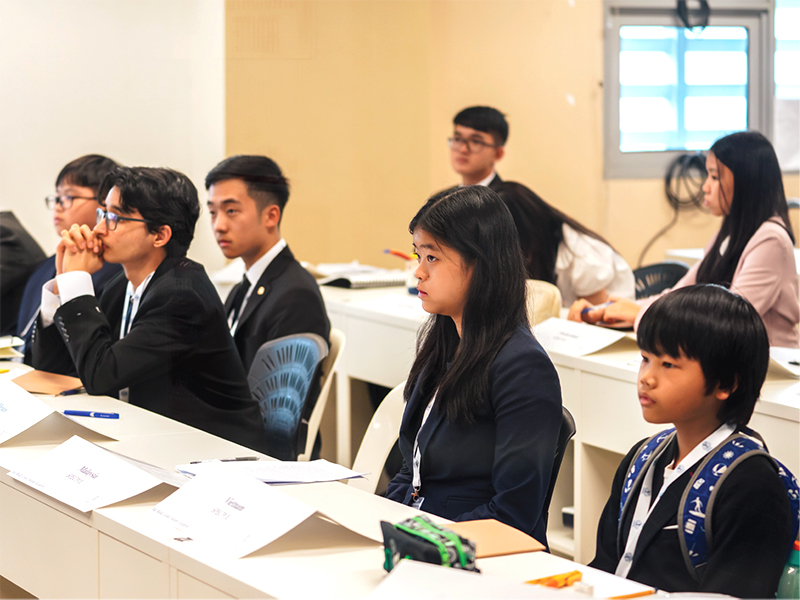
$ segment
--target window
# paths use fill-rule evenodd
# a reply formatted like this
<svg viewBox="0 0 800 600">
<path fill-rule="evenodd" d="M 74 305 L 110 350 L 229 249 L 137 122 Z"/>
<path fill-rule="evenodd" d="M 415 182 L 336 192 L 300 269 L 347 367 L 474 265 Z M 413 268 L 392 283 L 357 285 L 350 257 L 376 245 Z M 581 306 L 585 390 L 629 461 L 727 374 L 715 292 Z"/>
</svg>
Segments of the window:
<svg viewBox="0 0 800 600">
<path fill-rule="evenodd" d="M 797 172 L 800 167 L 800 0 L 776 0 L 774 33 L 775 37 L 774 72 L 774 134 L 773 141 L 779 161 L 783 170 Z"/>
<path fill-rule="evenodd" d="M 606 0 L 605 79 L 605 172 L 606 178 L 663 178 L 669 163 L 678 155 L 690 151 L 707 149 L 716 139 L 733 131 L 755 129 L 771 136 L 772 114 L 772 55 L 769 47 L 772 36 L 772 7 L 768 0 L 717 0 L 713 2 L 708 27 L 686 29 L 676 15 L 674 0 Z"/>
</svg>

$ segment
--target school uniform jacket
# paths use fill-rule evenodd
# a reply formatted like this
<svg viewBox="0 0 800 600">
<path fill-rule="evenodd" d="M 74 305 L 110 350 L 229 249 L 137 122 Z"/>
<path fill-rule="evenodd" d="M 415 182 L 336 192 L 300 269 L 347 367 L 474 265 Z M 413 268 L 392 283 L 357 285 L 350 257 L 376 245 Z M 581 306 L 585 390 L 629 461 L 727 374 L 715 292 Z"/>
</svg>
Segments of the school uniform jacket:
<svg viewBox="0 0 800 600">
<path fill-rule="evenodd" d="M 56 277 L 55 254 L 45 260 L 31 275 L 25 287 L 20 306 L 16 334 L 25 341 L 25 354 L 23 362 L 32 365 L 32 356 L 31 339 L 33 331 L 33 326 L 25 332 L 27 325 L 40 309 L 43 285 Z M 98 299 L 102 294 L 106 284 L 123 270 L 120 264 L 104 263 L 103 267 L 92 275 L 92 279 L 95 295 Z"/>
<path fill-rule="evenodd" d="M 130 403 L 163 415 L 256 450 L 265 449 L 259 406 L 251 397 L 243 369 L 234 348 L 220 300 L 202 266 L 184 257 L 164 259 L 145 289 L 128 334 L 123 339 L 119 336 L 128 281 L 122 273 L 109 283 L 100 299 L 87 295 L 76 298 L 59 307 L 52 326 L 43 329 L 40 315 L 33 337 L 33 362 L 35 368 L 65 374 L 74 367 L 89 394 L 118 396 L 120 390 L 128 387 Z"/>
<path fill-rule="evenodd" d="M 490 396 L 483 400 L 476 422 L 468 425 L 451 424 L 436 407 L 441 402 L 439 398 L 420 433 L 422 510 L 456 521 L 493 518 L 519 529 L 546 544 L 546 533 L 542 510 L 548 487 L 561 421 L 561 395 L 558 377 L 550 359 L 526 327 L 520 327 L 500 350 L 490 368 Z M 389 485 L 386 497 L 405 504 L 411 504 L 413 448 L 426 404 L 420 389 L 416 386 L 412 391 L 401 422 L 399 444 L 403 457 L 403 468 Z"/>
<path fill-rule="evenodd" d="M 763 456 L 753 456 L 740 463 L 727 477 L 717 495 L 710 515 L 705 518 L 712 518 L 713 544 L 709 549 L 707 565 L 698 570 L 699 580 L 695 580 L 684 562 L 677 525 L 677 513 L 681 497 L 695 469 L 691 467 L 668 488 L 643 527 L 628 578 L 669 592 L 714 592 L 739 597 L 774 598 L 790 546 L 791 515 L 786 491 L 769 459 Z M 599 521 L 596 556 L 589 566 L 613 573 L 625 548 L 635 505 L 627 510 L 623 522 L 621 543 L 617 544 L 617 528 L 621 490 L 631 463 L 641 445 L 640 441 L 625 456 L 616 473 L 610 497 Z M 662 485 L 664 466 L 674 459 L 677 444 L 673 441 L 673 448 L 667 448 L 655 462 L 652 498 L 656 496 Z M 640 485 L 632 489 L 630 502 L 635 503 Z"/>
<path fill-rule="evenodd" d="M 258 349 L 263 343 L 284 336 L 300 333 L 316 333 L 328 341 L 330 332 L 330 324 L 319 288 L 314 278 L 294 257 L 287 246 L 273 259 L 255 285 L 243 309 L 233 339 L 246 373 L 249 369 Z M 230 292 L 225 303 L 225 314 L 229 314 L 238 288 L 243 284 L 239 283 Z"/>
<path fill-rule="evenodd" d="M 16 334 L 17 316 L 26 283 L 31 274 L 46 257 L 41 248 L 11 211 L 0 211 L 0 335 Z"/>
</svg>

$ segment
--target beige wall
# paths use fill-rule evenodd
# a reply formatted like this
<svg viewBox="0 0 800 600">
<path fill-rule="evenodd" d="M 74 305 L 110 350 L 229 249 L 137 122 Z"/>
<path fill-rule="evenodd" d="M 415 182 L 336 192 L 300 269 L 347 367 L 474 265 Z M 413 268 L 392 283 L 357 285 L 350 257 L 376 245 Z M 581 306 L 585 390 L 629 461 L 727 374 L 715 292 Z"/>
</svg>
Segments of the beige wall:
<svg viewBox="0 0 800 600">
<path fill-rule="evenodd" d="M 454 113 L 472 104 L 494 105 L 507 114 L 511 130 L 506 157 L 497 165 L 502 177 L 523 182 L 551 203 L 606 236 L 633 265 L 646 242 L 673 217 L 659 180 L 602 180 L 602 1 L 598 0 L 416 0 L 308 1 L 226 0 L 227 153 L 258 152 L 274 157 L 294 183 L 283 232 L 299 257 L 314 262 L 352 260 L 395 267 L 395 263 L 379 254 L 387 246 L 406 248 L 411 244 L 405 228 L 415 211 L 432 192 L 458 182 L 451 170 L 446 142 Z M 666 248 L 703 246 L 720 225 L 712 216 L 695 211 L 682 214 L 677 225 L 652 248 L 644 262 L 660 261 Z M 798 176 L 787 177 L 787 194 L 798 196 Z"/>
</svg>

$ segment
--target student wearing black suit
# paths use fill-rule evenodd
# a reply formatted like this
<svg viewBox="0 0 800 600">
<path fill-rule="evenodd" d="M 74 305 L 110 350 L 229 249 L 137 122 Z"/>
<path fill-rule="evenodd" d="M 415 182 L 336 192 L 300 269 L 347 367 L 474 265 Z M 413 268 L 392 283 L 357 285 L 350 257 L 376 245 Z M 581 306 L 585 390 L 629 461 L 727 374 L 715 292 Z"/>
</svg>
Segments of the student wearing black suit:
<svg viewBox="0 0 800 600">
<path fill-rule="evenodd" d="M 80 157 L 65 165 L 59 173 L 55 182 L 56 194 L 45 198 L 45 204 L 51 213 L 56 233 L 60 238 L 62 230 L 69 230 L 73 224 L 94 227 L 96 220 L 96 210 L 101 204 L 97 194 L 98 188 L 104 177 L 118 166 L 116 162 L 105 156 L 93 154 Z M 15 333 L 25 342 L 23 359 L 26 364 L 32 364 L 32 359 L 30 342 L 33 329 L 33 325 L 41 304 L 42 286 L 56 276 L 55 254 L 42 262 L 27 281 L 19 310 L 19 316 Z M 106 284 L 123 269 L 118 264 L 104 263 L 103 267 L 91 276 L 95 294 L 99 298 Z"/>
<path fill-rule="evenodd" d="M 520 252 L 509 242 L 517 236 L 511 215 L 498 196 L 486 187 L 472 186 L 443 191 L 430 199 L 409 224 L 420 261 L 416 274 L 422 307 L 432 315 L 421 333 L 419 349 L 404 392 L 408 401 L 399 432 L 404 467 L 389 485 L 386 497 L 456 521 L 495 518 L 547 543 L 543 512 L 561 421 L 561 394 L 556 370 L 530 331 L 525 308 L 525 275 Z"/>
<path fill-rule="evenodd" d="M 504 157 L 505 147 L 509 132 L 509 127 L 504 115 L 496 109 L 483 106 L 473 106 L 460 111 L 454 118 L 453 136 L 448 140 L 451 151 L 451 163 L 455 172 L 461 176 L 461 185 L 485 185 L 498 192 L 502 181 L 495 171 L 495 163 Z"/>
<path fill-rule="evenodd" d="M 265 449 L 259 408 L 250 395 L 244 372 L 227 329 L 222 306 L 202 266 L 186 258 L 200 208 L 195 187 L 186 176 L 169 169 L 119 168 L 108 175 L 100 188 L 106 198 L 105 211 L 99 208 L 95 230 L 75 225 L 62 235 L 55 260 L 60 273 L 43 293 L 42 309 L 33 338 L 34 367 L 63 373 L 72 363 L 89 393 L 125 396 L 132 403 L 257 450 Z M 122 264 L 124 271 L 108 285 L 99 303 L 91 291 L 89 274 L 98 270 L 104 261 Z"/>
<path fill-rule="evenodd" d="M 16 333 L 18 319 L 17 317 L 26 282 L 31 274 L 41 262 L 45 259 L 45 255 L 41 248 L 22 225 L 12 211 L 0 211 L 0 335 L 7 335 Z"/>
<path fill-rule="evenodd" d="M 636 444 L 620 463 L 598 529 L 596 557 L 589 565 L 670 592 L 726 594 L 737 597 L 773 598 L 793 539 L 791 509 L 787 492 L 771 459 L 761 453 L 736 459 L 717 481 L 697 479 L 693 487 L 709 486 L 715 497 L 713 507 L 690 504 L 706 516 L 702 531 L 712 531 L 711 542 L 695 573 L 687 565 L 681 541 L 690 521 L 679 531 L 677 517 L 682 496 L 703 459 L 725 443 L 731 433 L 743 430 L 750 419 L 768 369 L 770 344 L 760 315 L 746 300 L 715 284 L 685 287 L 661 297 L 645 313 L 637 331 L 637 341 L 643 353 L 638 380 L 638 392 L 644 418 L 648 423 L 673 423 L 675 435 L 664 442 L 663 451 L 639 469 L 620 519 L 621 492 L 641 444 Z M 758 439 L 758 435 L 749 430 L 749 436 Z"/>
<path fill-rule="evenodd" d="M 280 225 L 289 195 L 288 182 L 275 162 L 264 156 L 238 155 L 222 161 L 209 172 L 205 182 L 209 195 L 207 204 L 214 233 L 222 252 L 229 259 L 241 257 L 246 269 L 245 278 L 233 288 L 224 304 L 231 332 L 245 371 L 249 371 L 256 353 L 262 344 L 280 337 L 301 333 L 315 333 L 329 340 L 330 324 L 319 288 L 314 278 L 294 257 L 280 233 Z M 315 399 L 319 392 L 318 377 L 308 395 Z M 311 406 L 306 406 L 306 412 L 310 413 Z"/>
</svg>

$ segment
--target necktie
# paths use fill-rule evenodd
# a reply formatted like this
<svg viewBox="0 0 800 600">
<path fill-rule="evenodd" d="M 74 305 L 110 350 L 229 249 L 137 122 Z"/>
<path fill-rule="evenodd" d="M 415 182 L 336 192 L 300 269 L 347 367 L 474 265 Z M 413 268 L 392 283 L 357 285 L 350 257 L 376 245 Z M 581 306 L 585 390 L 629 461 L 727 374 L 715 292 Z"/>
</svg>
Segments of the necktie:
<svg viewBox="0 0 800 600">
<path fill-rule="evenodd" d="M 231 327 L 237 322 L 242 305 L 247 292 L 251 284 L 245 275 L 237 290 L 231 307 L 230 318 L 230 323 Z"/>
<path fill-rule="evenodd" d="M 132 319 L 131 318 L 134 301 L 134 294 L 129 297 L 128 305 L 125 317 L 124 327 L 123 332 L 123 337 L 129 333 Z"/>
</svg>

